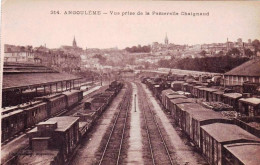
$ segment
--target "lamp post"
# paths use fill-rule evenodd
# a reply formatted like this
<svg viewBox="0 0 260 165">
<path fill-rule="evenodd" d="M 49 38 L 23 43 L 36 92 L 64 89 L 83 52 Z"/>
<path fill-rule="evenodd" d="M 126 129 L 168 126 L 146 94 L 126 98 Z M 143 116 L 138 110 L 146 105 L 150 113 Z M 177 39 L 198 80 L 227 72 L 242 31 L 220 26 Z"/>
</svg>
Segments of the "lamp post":
<svg viewBox="0 0 260 165">
<path fill-rule="evenodd" d="M 136 93 L 135 95 L 135 113 L 136 111 Z"/>
</svg>

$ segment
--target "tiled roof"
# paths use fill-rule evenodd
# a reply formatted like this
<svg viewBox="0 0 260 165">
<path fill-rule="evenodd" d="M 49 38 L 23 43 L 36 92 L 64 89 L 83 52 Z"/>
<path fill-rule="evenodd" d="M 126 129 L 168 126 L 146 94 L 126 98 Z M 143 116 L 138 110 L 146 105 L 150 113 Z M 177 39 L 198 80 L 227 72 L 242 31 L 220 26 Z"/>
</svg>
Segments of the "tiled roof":
<svg viewBox="0 0 260 165">
<path fill-rule="evenodd" d="M 246 62 L 235 68 L 224 74 L 227 75 L 231 75 L 248 76 L 260 76 L 260 58 L 256 58 Z"/>
</svg>

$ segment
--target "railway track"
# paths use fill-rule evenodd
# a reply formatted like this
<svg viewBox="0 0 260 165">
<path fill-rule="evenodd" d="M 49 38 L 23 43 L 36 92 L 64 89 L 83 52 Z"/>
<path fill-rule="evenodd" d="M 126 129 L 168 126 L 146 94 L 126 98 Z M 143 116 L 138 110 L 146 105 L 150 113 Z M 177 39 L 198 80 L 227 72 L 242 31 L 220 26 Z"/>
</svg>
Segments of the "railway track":
<svg viewBox="0 0 260 165">
<path fill-rule="evenodd" d="M 125 94 L 124 95 L 123 99 L 119 105 L 119 111 L 116 116 L 112 126 L 112 128 L 105 146 L 103 150 L 102 155 L 98 163 L 100 165 L 104 164 L 105 165 L 113 164 L 114 165 L 122 164 L 122 160 L 121 156 L 123 143 L 124 142 L 124 138 L 127 122 L 131 99 L 132 91 L 131 84 L 127 83 L 128 88 Z"/>
<path fill-rule="evenodd" d="M 150 104 L 146 96 L 145 92 L 140 83 L 136 83 L 137 86 L 139 90 L 138 91 L 140 97 L 139 98 L 141 103 L 141 109 L 144 120 L 144 121 L 149 147 L 152 162 L 150 163 L 154 165 L 159 164 L 163 164 L 167 165 L 171 164 L 172 165 L 174 164 L 170 154 L 170 152 L 167 145 L 165 140 L 162 134 L 162 132 L 157 121 L 151 108 L 149 104 Z"/>
</svg>

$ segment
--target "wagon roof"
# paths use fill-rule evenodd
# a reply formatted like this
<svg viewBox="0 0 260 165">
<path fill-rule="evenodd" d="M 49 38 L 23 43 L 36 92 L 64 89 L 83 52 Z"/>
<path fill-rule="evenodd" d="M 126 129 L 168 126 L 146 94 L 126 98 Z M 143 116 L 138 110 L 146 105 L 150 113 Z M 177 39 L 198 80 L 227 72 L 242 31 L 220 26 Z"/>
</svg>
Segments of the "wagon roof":
<svg viewBox="0 0 260 165">
<path fill-rule="evenodd" d="M 234 144 L 224 145 L 224 149 L 225 148 L 237 158 L 244 164 L 251 165 L 258 165 L 260 161 L 260 155 L 259 157 L 260 149 L 260 143 L 236 143 Z"/>
<path fill-rule="evenodd" d="M 214 92 L 219 90 L 218 89 L 212 88 L 202 88 L 202 90 L 210 92 Z"/>
<path fill-rule="evenodd" d="M 182 104 L 178 104 L 177 107 L 178 107 L 182 110 L 187 112 L 192 111 L 206 111 L 204 110 L 208 111 L 209 109 L 204 108 L 203 106 L 197 103 L 180 103 Z"/>
<path fill-rule="evenodd" d="M 185 83 L 185 81 L 174 81 L 170 84 L 181 84 Z"/>
<path fill-rule="evenodd" d="M 46 104 L 46 102 L 41 102 L 41 103 L 30 106 L 23 110 L 30 110 L 36 107 L 39 107 Z"/>
<path fill-rule="evenodd" d="M 212 93 L 219 94 L 224 94 L 224 91 L 220 90 L 216 91 L 215 91 Z"/>
<path fill-rule="evenodd" d="M 47 123 L 50 122 L 57 122 L 57 129 L 54 130 L 57 131 L 64 132 L 68 129 L 76 122 L 79 120 L 79 117 L 63 116 L 62 117 L 58 117 L 50 118 L 50 119 L 46 121 Z M 38 124 L 45 124 L 45 122 L 42 122 L 40 123 Z"/>
<path fill-rule="evenodd" d="M 175 95 L 180 95 L 175 91 L 171 92 L 165 94 L 166 96 Z"/>
<path fill-rule="evenodd" d="M 253 98 L 242 98 L 238 100 L 245 103 L 256 105 L 259 105 L 260 103 L 260 98 L 256 98 L 252 97 Z"/>
<path fill-rule="evenodd" d="M 260 143 L 260 138 L 258 138 L 255 136 L 244 130 L 238 126 L 233 124 L 219 123 L 212 123 L 214 124 L 210 124 L 202 126 L 200 127 L 204 130 L 212 137 L 219 142 L 227 142 L 237 140 L 243 140 L 241 139 L 248 140 L 259 141 Z"/>
<path fill-rule="evenodd" d="M 213 119 L 228 119 L 224 117 L 221 113 L 210 110 L 209 111 L 205 111 L 201 112 L 202 111 L 198 112 L 196 111 L 192 111 L 189 113 L 193 116 L 191 117 L 198 121 L 203 121 Z"/>
<path fill-rule="evenodd" d="M 18 109 L 20 110 L 16 110 L 7 114 L 2 115 L 2 119 L 9 117 L 13 115 L 15 115 L 23 112 L 23 110 Z"/>
<path fill-rule="evenodd" d="M 241 95 L 243 94 L 237 93 L 226 93 L 222 95 L 224 96 L 235 99 L 243 96 Z"/>
<path fill-rule="evenodd" d="M 162 94 L 167 93 L 175 92 L 171 89 L 165 89 L 167 90 L 163 90 L 162 93 Z"/>
<path fill-rule="evenodd" d="M 23 154 L 19 154 L 18 159 L 19 163 L 24 164 L 33 164 L 42 165 L 51 164 L 53 161 L 57 156 L 59 152 L 58 150 L 52 150 L 48 149 L 48 150 L 39 151 L 35 152 L 33 152 L 30 154 L 27 152 Z"/>
<path fill-rule="evenodd" d="M 170 99 L 183 98 L 188 98 L 186 96 L 178 94 L 174 95 L 167 95 L 166 97 Z"/>
<path fill-rule="evenodd" d="M 198 88 L 203 88 L 205 87 L 200 85 L 199 86 L 195 86 L 193 87 L 197 89 Z"/>
<path fill-rule="evenodd" d="M 170 100 L 173 104 L 187 103 L 191 103 L 195 102 L 195 100 L 190 98 L 178 98 Z"/>
</svg>

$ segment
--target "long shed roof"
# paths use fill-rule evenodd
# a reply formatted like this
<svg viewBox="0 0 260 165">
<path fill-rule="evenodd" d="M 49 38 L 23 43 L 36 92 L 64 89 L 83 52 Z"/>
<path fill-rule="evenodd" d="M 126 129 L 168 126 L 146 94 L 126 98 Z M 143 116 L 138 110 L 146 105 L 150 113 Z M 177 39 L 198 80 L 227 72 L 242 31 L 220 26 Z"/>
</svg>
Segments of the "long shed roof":
<svg viewBox="0 0 260 165">
<path fill-rule="evenodd" d="M 255 58 L 257 59 L 253 59 L 244 63 L 237 67 L 236 67 L 233 69 L 225 73 L 225 75 L 229 75 L 246 76 L 260 76 L 260 58 Z"/>
<path fill-rule="evenodd" d="M 29 73 L 25 74 L 9 74 L 3 75 L 3 89 L 14 88 L 16 88 L 30 86 L 43 84 L 55 82 L 62 81 L 77 79 L 80 79 L 77 76 L 65 73 Z"/>
</svg>

